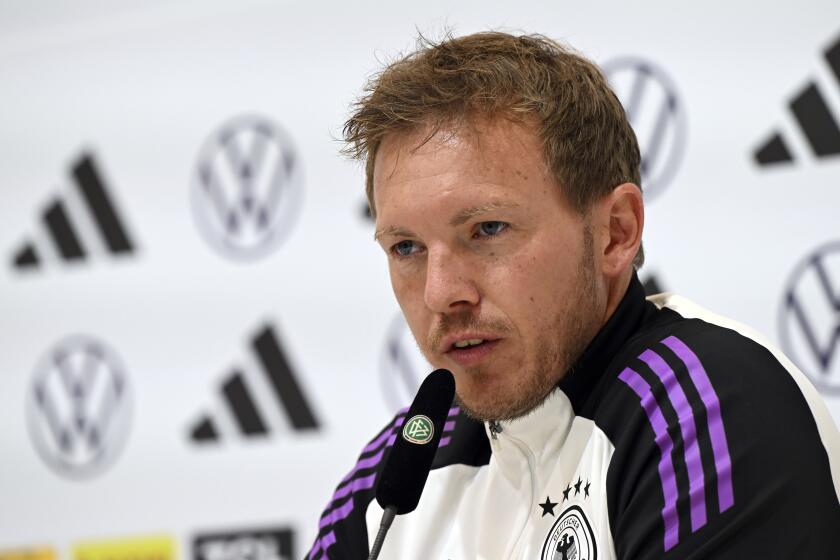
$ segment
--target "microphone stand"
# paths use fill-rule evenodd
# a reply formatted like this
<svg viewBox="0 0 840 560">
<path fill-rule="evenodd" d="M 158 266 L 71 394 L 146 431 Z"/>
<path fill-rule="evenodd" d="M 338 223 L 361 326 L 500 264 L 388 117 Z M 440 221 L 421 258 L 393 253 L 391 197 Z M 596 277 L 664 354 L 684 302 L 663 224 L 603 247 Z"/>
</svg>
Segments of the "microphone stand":
<svg viewBox="0 0 840 560">
<path fill-rule="evenodd" d="M 369 555 L 368 560 L 376 560 L 378 557 L 384 541 L 386 534 L 390 527 L 397 513 L 397 506 L 388 506 L 384 511 L 381 521 L 379 530 Z"/>
</svg>

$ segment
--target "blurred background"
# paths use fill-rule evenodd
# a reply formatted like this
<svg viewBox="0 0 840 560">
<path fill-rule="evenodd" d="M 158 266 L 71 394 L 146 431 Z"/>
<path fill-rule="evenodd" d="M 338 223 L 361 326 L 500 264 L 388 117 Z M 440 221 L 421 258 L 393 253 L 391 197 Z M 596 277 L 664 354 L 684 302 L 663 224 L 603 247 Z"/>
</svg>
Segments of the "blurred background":
<svg viewBox="0 0 840 560">
<path fill-rule="evenodd" d="M 340 128 L 367 77 L 414 44 L 418 31 L 433 37 L 492 29 L 537 32 L 566 41 L 603 66 L 625 106 L 642 145 L 647 215 L 643 279 L 649 292 L 674 291 L 755 328 L 781 347 L 820 389 L 836 422 L 840 417 L 840 2 L 696 2 L 428 1 L 416 3 L 147 0 L 97 1 L 1 0 L 0 5 L 0 423 L 0 560 L 166 560 L 282 560 L 304 557 L 315 535 L 321 511 L 362 447 L 411 396 L 426 370 L 396 305 L 364 200 L 362 167 L 338 157 Z"/>
</svg>

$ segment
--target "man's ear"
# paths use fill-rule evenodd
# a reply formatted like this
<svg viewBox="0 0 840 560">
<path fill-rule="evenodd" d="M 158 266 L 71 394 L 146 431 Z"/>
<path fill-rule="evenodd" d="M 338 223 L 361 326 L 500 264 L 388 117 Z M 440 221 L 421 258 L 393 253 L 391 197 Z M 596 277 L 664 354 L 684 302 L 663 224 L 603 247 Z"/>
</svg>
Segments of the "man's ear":
<svg viewBox="0 0 840 560">
<path fill-rule="evenodd" d="M 610 277 L 617 277 L 631 266 L 640 246 L 644 223 L 644 208 L 641 190 L 634 183 L 624 183 L 614 188 L 611 193 L 596 203 L 601 237 L 599 241 L 601 268 L 604 275 Z"/>
</svg>

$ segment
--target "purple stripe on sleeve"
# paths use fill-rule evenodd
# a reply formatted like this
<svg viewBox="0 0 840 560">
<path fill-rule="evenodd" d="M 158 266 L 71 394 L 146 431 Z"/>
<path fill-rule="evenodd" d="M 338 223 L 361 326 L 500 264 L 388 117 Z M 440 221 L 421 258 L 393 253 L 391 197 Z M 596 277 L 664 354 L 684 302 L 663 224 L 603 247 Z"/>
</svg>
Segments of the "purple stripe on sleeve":
<svg viewBox="0 0 840 560">
<path fill-rule="evenodd" d="M 330 525 L 332 525 L 345 518 L 353 511 L 354 505 L 354 501 L 352 497 L 343 504 L 343 505 L 332 510 L 320 518 L 319 527 L 319 531 Z"/>
<path fill-rule="evenodd" d="M 324 551 L 323 558 L 327 559 L 328 557 L 326 552 L 329 547 L 336 543 L 335 533 L 331 531 L 331 532 L 318 539 L 310 552 L 308 556 L 309 560 L 316 558 L 319 551 Z"/>
<path fill-rule="evenodd" d="M 444 432 L 450 432 L 454 430 L 455 428 L 455 421 L 447 421 L 444 426 Z"/>
<path fill-rule="evenodd" d="M 379 452 L 372 456 L 358 461 L 355 467 L 342 479 L 342 483 L 349 481 L 358 471 L 376 466 L 381 461 L 384 454 L 385 448 L 382 448 Z"/>
<path fill-rule="evenodd" d="M 732 484 L 732 468 L 728 445 L 721 414 L 721 408 L 718 396 L 712 385 L 704 368 L 695 353 L 683 342 L 675 336 L 670 336 L 660 341 L 675 353 L 685 364 L 689 374 L 698 391 L 706 409 L 708 428 L 711 440 L 717 477 L 719 507 L 721 514 L 734 505 L 734 494 Z"/>
<path fill-rule="evenodd" d="M 438 448 L 443 447 L 447 445 L 451 442 L 451 437 L 447 436 L 444 437 L 443 436 L 439 442 L 438 447 Z"/>
<path fill-rule="evenodd" d="M 677 413 L 685 450 L 685 459 L 689 477 L 689 491 L 692 532 L 697 530 L 707 523 L 707 512 L 705 500 L 705 481 L 693 412 L 685 394 L 674 373 L 662 357 L 648 348 L 639 356 L 657 376 L 665 387 L 668 397 Z"/>
<path fill-rule="evenodd" d="M 336 543 L 336 538 L 335 533 L 331 531 L 331 532 L 326 535 L 320 539 L 321 547 L 324 553 L 324 557 L 327 558 L 327 551 L 329 547 Z"/>
<path fill-rule="evenodd" d="M 306 558 L 309 560 L 314 560 L 317 556 L 321 549 L 321 543 L 320 539 L 316 534 L 316 539 L 309 553 Z"/>
<path fill-rule="evenodd" d="M 367 445 L 362 451 L 362 454 L 370 452 L 375 450 L 381 446 L 393 432 L 393 428 L 389 428 L 378 437 Z"/>
<path fill-rule="evenodd" d="M 641 400 L 641 404 L 650 422 L 655 434 L 655 440 L 660 450 L 661 455 L 658 467 L 664 498 L 664 505 L 662 511 L 662 515 L 664 526 L 664 550 L 668 551 L 679 542 L 679 520 L 676 507 L 678 495 L 672 457 L 673 443 L 667 431 L 667 424 L 647 383 L 636 372 L 629 368 L 625 368 L 618 377 L 633 390 Z"/>
<path fill-rule="evenodd" d="M 383 442 L 387 440 L 389 436 L 393 433 L 393 429 L 397 428 L 403 425 L 405 420 L 404 416 L 396 418 L 393 424 L 392 428 L 387 429 L 378 437 L 370 443 L 362 450 L 362 454 L 376 450 L 377 448 L 381 446 Z"/>
<path fill-rule="evenodd" d="M 327 559 L 326 551 L 328 547 L 333 545 L 336 541 L 335 533 L 331 531 L 323 537 L 316 540 L 312 549 L 307 557 L 308 560 L 313 560 L 318 557 L 318 553 L 323 550 L 323 558 Z"/>
<path fill-rule="evenodd" d="M 368 476 L 356 478 L 353 481 L 338 488 L 329 502 L 326 507 L 329 508 L 334 502 L 343 498 L 350 494 L 363 490 L 372 488 L 374 485 L 376 477 L 376 472 Z"/>
</svg>

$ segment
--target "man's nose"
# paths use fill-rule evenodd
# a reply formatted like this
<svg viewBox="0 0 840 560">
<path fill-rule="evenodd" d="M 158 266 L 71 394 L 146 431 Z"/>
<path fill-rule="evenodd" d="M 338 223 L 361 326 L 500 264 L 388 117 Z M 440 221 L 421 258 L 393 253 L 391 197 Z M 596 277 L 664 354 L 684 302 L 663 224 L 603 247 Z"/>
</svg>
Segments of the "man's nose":
<svg viewBox="0 0 840 560">
<path fill-rule="evenodd" d="M 458 308 L 477 305 L 480 300 L 480 293 L 475 281 L 476 273 L 475 266 L 470 264 L 464 257 L 446 248 L 429 249 L 427 260 L 426 280 L 424 297 L 427 307 L 435 312 L 446 313 L 458 310 Z"/>
</svg>

